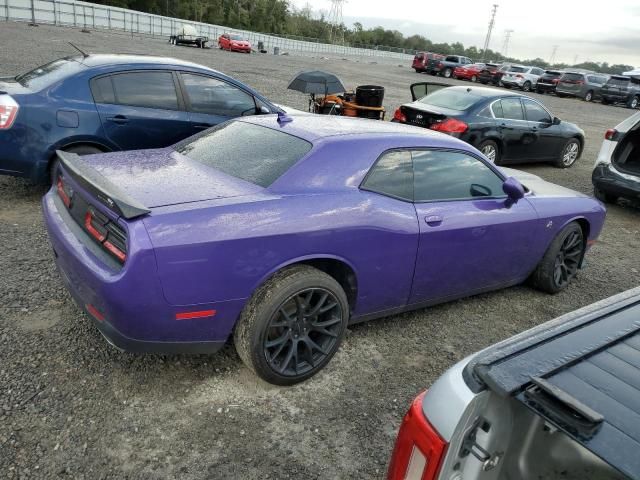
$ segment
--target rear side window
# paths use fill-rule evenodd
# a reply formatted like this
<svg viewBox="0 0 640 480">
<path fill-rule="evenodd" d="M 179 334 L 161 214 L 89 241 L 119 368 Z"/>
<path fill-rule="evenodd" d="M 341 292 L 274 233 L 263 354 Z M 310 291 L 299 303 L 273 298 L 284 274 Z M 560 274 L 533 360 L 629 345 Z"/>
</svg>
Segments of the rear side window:
<svg viewBox="0 0 640 480">
<path fill-rule="evenodd" d="M 402 199 L 411 201 L 413 198 L 413 173 L 412 168 L 411 155 L 409 151 L 392 151 L 383 155 L 374 166 L 366 178 L 363 184 L 363 189 Z"/>
<path fill-rule="evenodd" d="M 504 118 L 504 116 L 502 106 L 500 101 L 497 101 L 492 104 L 491 109 L 495 118 Z"/>
<path fill-rule="evenodd" d="M 203 164 L 221 171 L 227 174 L 264 187 L 268 187 L 312 149 L 312 144 L 302 139 L 283 132 L 264 127 L 243 122 L 232 121 L 223 123 L 195 137 L 190 138 L 176 145 L 175 149 L 180 153 Z"/>
<path fill-rule="evenodd" d="M 450 62 L 459 62 L 459 58 L 455 56 L 449 56 L 447 57 L 446 57 L 445 61 Z"/>
<path fill-rule="evenodd" d="M 508 71 L 510 72 L 523 73 L 527 71 L 528 69 L 524 67 L 522 67 L 512 66 L 514 67 L 510 67 Z"/>
<path fill-rule="evenodd" d="M 487 197 L 504 197 L 505 195 L 502 189 L 503 180 L 484 163 L 475 158 L 460 152 L 427 150 L 412 152 L 414 172 L 414 194 L 415 202 L 421 202 L 468 199 Z"/>
<path fill-rule="evenodd" d="M 502 114 L 501 118 L 516 120 L 524 120 L 524 115 L 520 99 L 516 97 L 517 98 L 503 98 L 500 102 L 502 110 Z"/>
<path fill-rule="evenodd" d="M 177 110 L 179 107 L 177 95 L 172 73 L 166 72 L 148 71 L 150 72 L 137 72 L 121 73 L 95 79 L 91 83 L 92 92 L 97 103 L 109 103 L 132 106 L 160 109 Z"/>
<path fill-rule="evenodd" d="M 625 86 L 630 82 L 630 78 L 619 78 L 613 77 L 608 80 L 607 84 L 611 85 L 620 86 Z"/>
</svg>

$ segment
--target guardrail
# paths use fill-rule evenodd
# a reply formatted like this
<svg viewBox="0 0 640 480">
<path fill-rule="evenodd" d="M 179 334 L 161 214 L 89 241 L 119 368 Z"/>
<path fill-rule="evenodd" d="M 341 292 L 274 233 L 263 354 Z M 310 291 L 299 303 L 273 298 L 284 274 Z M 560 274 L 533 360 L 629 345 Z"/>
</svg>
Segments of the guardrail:
<svg viewBox="0 0 640 480">
<path fill-rule="evenodd" d="M 183 25 L 192 25 L 202 35 L 208 36 L 211 42 L 215 42 L 220 35 L 231 30 L 242 34 L 255 45 L 262 41 L 265 49 L 271 52 L 276 48 L 281 52 L 296 51 L 304 54 L 323 55 L 349 55 L 379 58 L 409 60 L 415 52 L 391 47 L 369 46 L 353 47 L 322 43 L 308 39 L 302 40 L 229 28 L 222 26 L 190 21 L 88 2 L 61 0 L 0 0 L 0 17 L 7 21 L 23 21 L 35 24 L 48 24 L 64 26 L 80 27 L 84 29 L 104 29 L 117 30 L 134 34 L 167 37 L 173 34 Z"/>
</svg>

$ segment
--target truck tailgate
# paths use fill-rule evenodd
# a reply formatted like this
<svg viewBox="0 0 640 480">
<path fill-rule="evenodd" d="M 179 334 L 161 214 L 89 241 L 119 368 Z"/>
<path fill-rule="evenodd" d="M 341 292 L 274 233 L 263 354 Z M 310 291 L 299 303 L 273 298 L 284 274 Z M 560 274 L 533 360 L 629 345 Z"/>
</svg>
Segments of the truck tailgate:
<svg viewBox="0 0 640 480">
<path fill-rule="evenodd" d="M 640 287 L 558 318 L 488 349 L 472 360 L 465 371 L 468 385 L 484 386 L 501 395 L 511 396 L 567 434 L 622 473 L 633 479 L 640 479 Z"/>
</svg>

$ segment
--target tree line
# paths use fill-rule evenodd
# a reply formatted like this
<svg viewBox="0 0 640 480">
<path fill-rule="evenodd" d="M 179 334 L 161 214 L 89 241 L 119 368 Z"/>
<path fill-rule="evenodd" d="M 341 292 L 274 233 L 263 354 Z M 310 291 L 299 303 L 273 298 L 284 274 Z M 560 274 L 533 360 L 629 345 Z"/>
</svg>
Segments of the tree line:
<svg viewBox="0 0 640 480">
<path fill-rule="evenodd" d="M 289 4 L 288 0 L 97 0 L 97 3 L 179 18 L 187 20 L 223 25 L 233 28 L 271 34 L 302 37 L 325 43 L 337 43 L 357 47 L 401 50 L 411 54 L 417 51 L 428 51 L 443 54 L 457 54 L 466 56 L 476 61 L 509 62 L 536 66 L 547 69 L 580 68 L 608 74 L 618 74 L 633 69 L 631 65 L 618 64 L 610 65 L 606 62 L 584 62 L 573 65 L 562 63 L 550 64 L 542 58 L 526 59 L 522 60 L 512 57 L 505 57 L 499 52 L 489 49 L 485 53 L 474 46 L 465 47 L 461 42 L 445 43 L 436 43 L 421 35 L 411 35 L 406 37 L 399 31 L 386 29 L 380 26 L 366 29 L 358 21 L 350 28 L 343 24 L 338 27 L 333 27 L 322 13 L 317 17 L 309 6 L 297 8 Z"/>
</svg>

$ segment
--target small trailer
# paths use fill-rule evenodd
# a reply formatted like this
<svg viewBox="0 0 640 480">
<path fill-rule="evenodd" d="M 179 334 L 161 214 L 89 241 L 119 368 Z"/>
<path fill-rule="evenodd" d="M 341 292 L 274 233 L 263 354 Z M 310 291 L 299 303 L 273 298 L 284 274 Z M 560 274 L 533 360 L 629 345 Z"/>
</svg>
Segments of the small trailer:
<svg viewBox="0 0 640 480">
<path fill-rule="evenodd" d="M 208 36 L 200 35 L 193 25 L 185 25 L 178 28 L 175 34 L 170 36 L 169 43 L 173 45 L 194 45 L 198 48 L 205 48 L 206 44 L 209 40 Z"/>
</svg>

